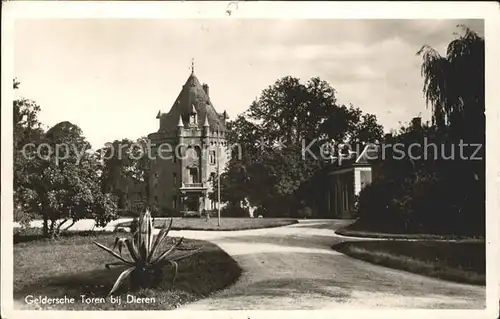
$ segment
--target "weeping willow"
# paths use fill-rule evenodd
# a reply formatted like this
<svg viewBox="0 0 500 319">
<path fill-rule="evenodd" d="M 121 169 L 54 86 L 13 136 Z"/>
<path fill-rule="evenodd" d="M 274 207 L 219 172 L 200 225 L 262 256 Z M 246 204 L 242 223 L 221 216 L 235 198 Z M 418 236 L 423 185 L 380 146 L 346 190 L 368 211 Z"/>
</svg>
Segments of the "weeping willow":
<svg viewBox="0 0 500 319">
<path fill-rule="evenodd" d="M 416 53 L 423 58 L 421 73 L 424 79 L 423 93 L 428 107 L 431 106 L 433 124 L 440 128 L 451 127 L 453 131 L 464 134 L 473 127 L 475 131 L 480 130 L 484 131 L 484 39 L 466 26 L 458 25 L 462 30 L 461 34 L 454 34 L 458 37 L 449 43 L 445 56 L 441 56 L 438 51 L 426 44 Z"/>
</svg>

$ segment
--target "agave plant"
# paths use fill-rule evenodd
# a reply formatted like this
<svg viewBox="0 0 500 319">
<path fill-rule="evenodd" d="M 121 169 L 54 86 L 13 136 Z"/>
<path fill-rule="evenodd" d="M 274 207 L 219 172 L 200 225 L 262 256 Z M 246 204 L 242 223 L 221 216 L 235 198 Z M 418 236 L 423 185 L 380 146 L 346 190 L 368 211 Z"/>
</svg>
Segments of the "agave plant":
<svg viewBox="0 0 500 319">
<path fill-rule="evenodd" d="M 132 238 L 116 238 L 112 249 L 94 241 L 96 245 L 115 257 L 120 260 L 104 265 L 108 269 L 112 266 L 129 266 L 119 276 L 113 286 L 108 296 L 115 292 L 128 277 L 133 288 L 146 288 L 157 284 L 163 273 L 163 268 L 169 263 L 173 268 L 173 273 L 172 286 L 175 282 L 178 269 L 178 261 L 186 258 L 198 253 L 201 249 L 194 249 L 178 251 L 179 247 L 182 243 L 183 238 L 173 242 L 174 243 L 159 254 L 160 248 L 165 241 L 172 225 L 173 219 L 166 220 L 163 227 L 156 236 L 153 233 L 153 224 L 150 211 L 147 210 L 139 216 L 137 231 L 133 232 Z M 122 256 L 123 247 L 127 247 L 131 260 Z M 118 254 L 113 250 L 118 249 Z"/>
</svg>

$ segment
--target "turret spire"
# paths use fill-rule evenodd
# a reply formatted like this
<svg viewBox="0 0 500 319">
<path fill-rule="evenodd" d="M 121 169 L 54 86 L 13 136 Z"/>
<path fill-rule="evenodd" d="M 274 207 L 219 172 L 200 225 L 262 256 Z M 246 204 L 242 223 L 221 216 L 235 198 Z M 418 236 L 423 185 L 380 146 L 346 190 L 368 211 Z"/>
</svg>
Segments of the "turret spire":
<svg viewBox="0 0 500 319">
<path fill-rule="evenodd" d="M 191 74 L 194 74 L 194 58 L 192 58 L 191 69 L 192 73 L 191 71 Z"/>
<path fill-rule="evenodd" d="M 179 115 L 179 121 L 177 127 L 184 127 L 184 125 L 182 119 L 182 115 Z"/>
<path fill-rule="evenodd" d="M 205 120 L 203 126 L 205 127 L 209 127 L 208 116 L 207 112 L 206 114 L 205 112 Z"/>
</svg>

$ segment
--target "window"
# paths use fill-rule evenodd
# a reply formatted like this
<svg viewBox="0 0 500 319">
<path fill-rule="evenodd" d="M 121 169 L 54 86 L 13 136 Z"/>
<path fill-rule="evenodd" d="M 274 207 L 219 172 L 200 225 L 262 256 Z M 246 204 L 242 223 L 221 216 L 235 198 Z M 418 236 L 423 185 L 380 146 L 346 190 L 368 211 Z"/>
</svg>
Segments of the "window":
<svg viewBox="0 0 500 319">
<path fill-rule="evenodd" d="M 174 186 L 177 185 L 177 178 L 176 173 L 173 173 L 173 184 Z"/>
<path fill-rule="evenodd" d="M 159 174 L 158 173 L 154 173 L 154 177 L 157 178 L 158 178 Z"/>
<path fill-rule="evenodd" d="M 196 168 L 190 168 L 189 171 L 190 179 L 190 183 L 199 183 L 198 176 L 198 169 Z"/>
<path fill-rule="evenodd" d="M 177 200 L 176 196 L 173 196 L 172 207 L 175 209 L 177 209 Z"/>
<path fill-rule="evenodd" d="M 155 203 L 156 202 L 158 202 L 158 196 L 154 196 Z"/>
<path fill-rule="evenodd" d="M 158 186 L 158 184 L 156 182 L 154 185 L 154 188 L 157 188 Z"/>
<path fill-rule="evenodd" d="M 215 164 L 216 154 L 214 150 L 211 150 L 209 154 L 209 162 L 212 166 L 213 165 Z"/>
</svg>

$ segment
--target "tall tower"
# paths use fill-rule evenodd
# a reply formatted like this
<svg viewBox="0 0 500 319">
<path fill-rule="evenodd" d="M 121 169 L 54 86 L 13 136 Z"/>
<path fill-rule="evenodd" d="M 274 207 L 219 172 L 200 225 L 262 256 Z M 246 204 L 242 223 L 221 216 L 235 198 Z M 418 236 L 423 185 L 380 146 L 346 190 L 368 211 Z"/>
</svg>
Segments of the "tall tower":
<svg viewBox="0 0 500 319">
<path fill-rule="evenodd" d="M 208 194 L 213 190 L 213 181 L 217 175 L 217 167 L 222 172 L 228 161 L 226 134 L 226 113 L 218 114 L 211 102 L 209 94 L 209 86 L 205 84 L 201 85 L 194 73 L 194 64 L 193 62 L 190 75 L 168 113 L 159 112 L 157 116 L 160 123 L 158 132 L 148 134 L 151 144 L 153 157 L 149 184 L 150 192 L 150 202 L 159 206 L 183 212 L 196 212 L 201 213 L 203 209 L 216 209 L 215 203 L 208 198 Z"/>
</svg>

